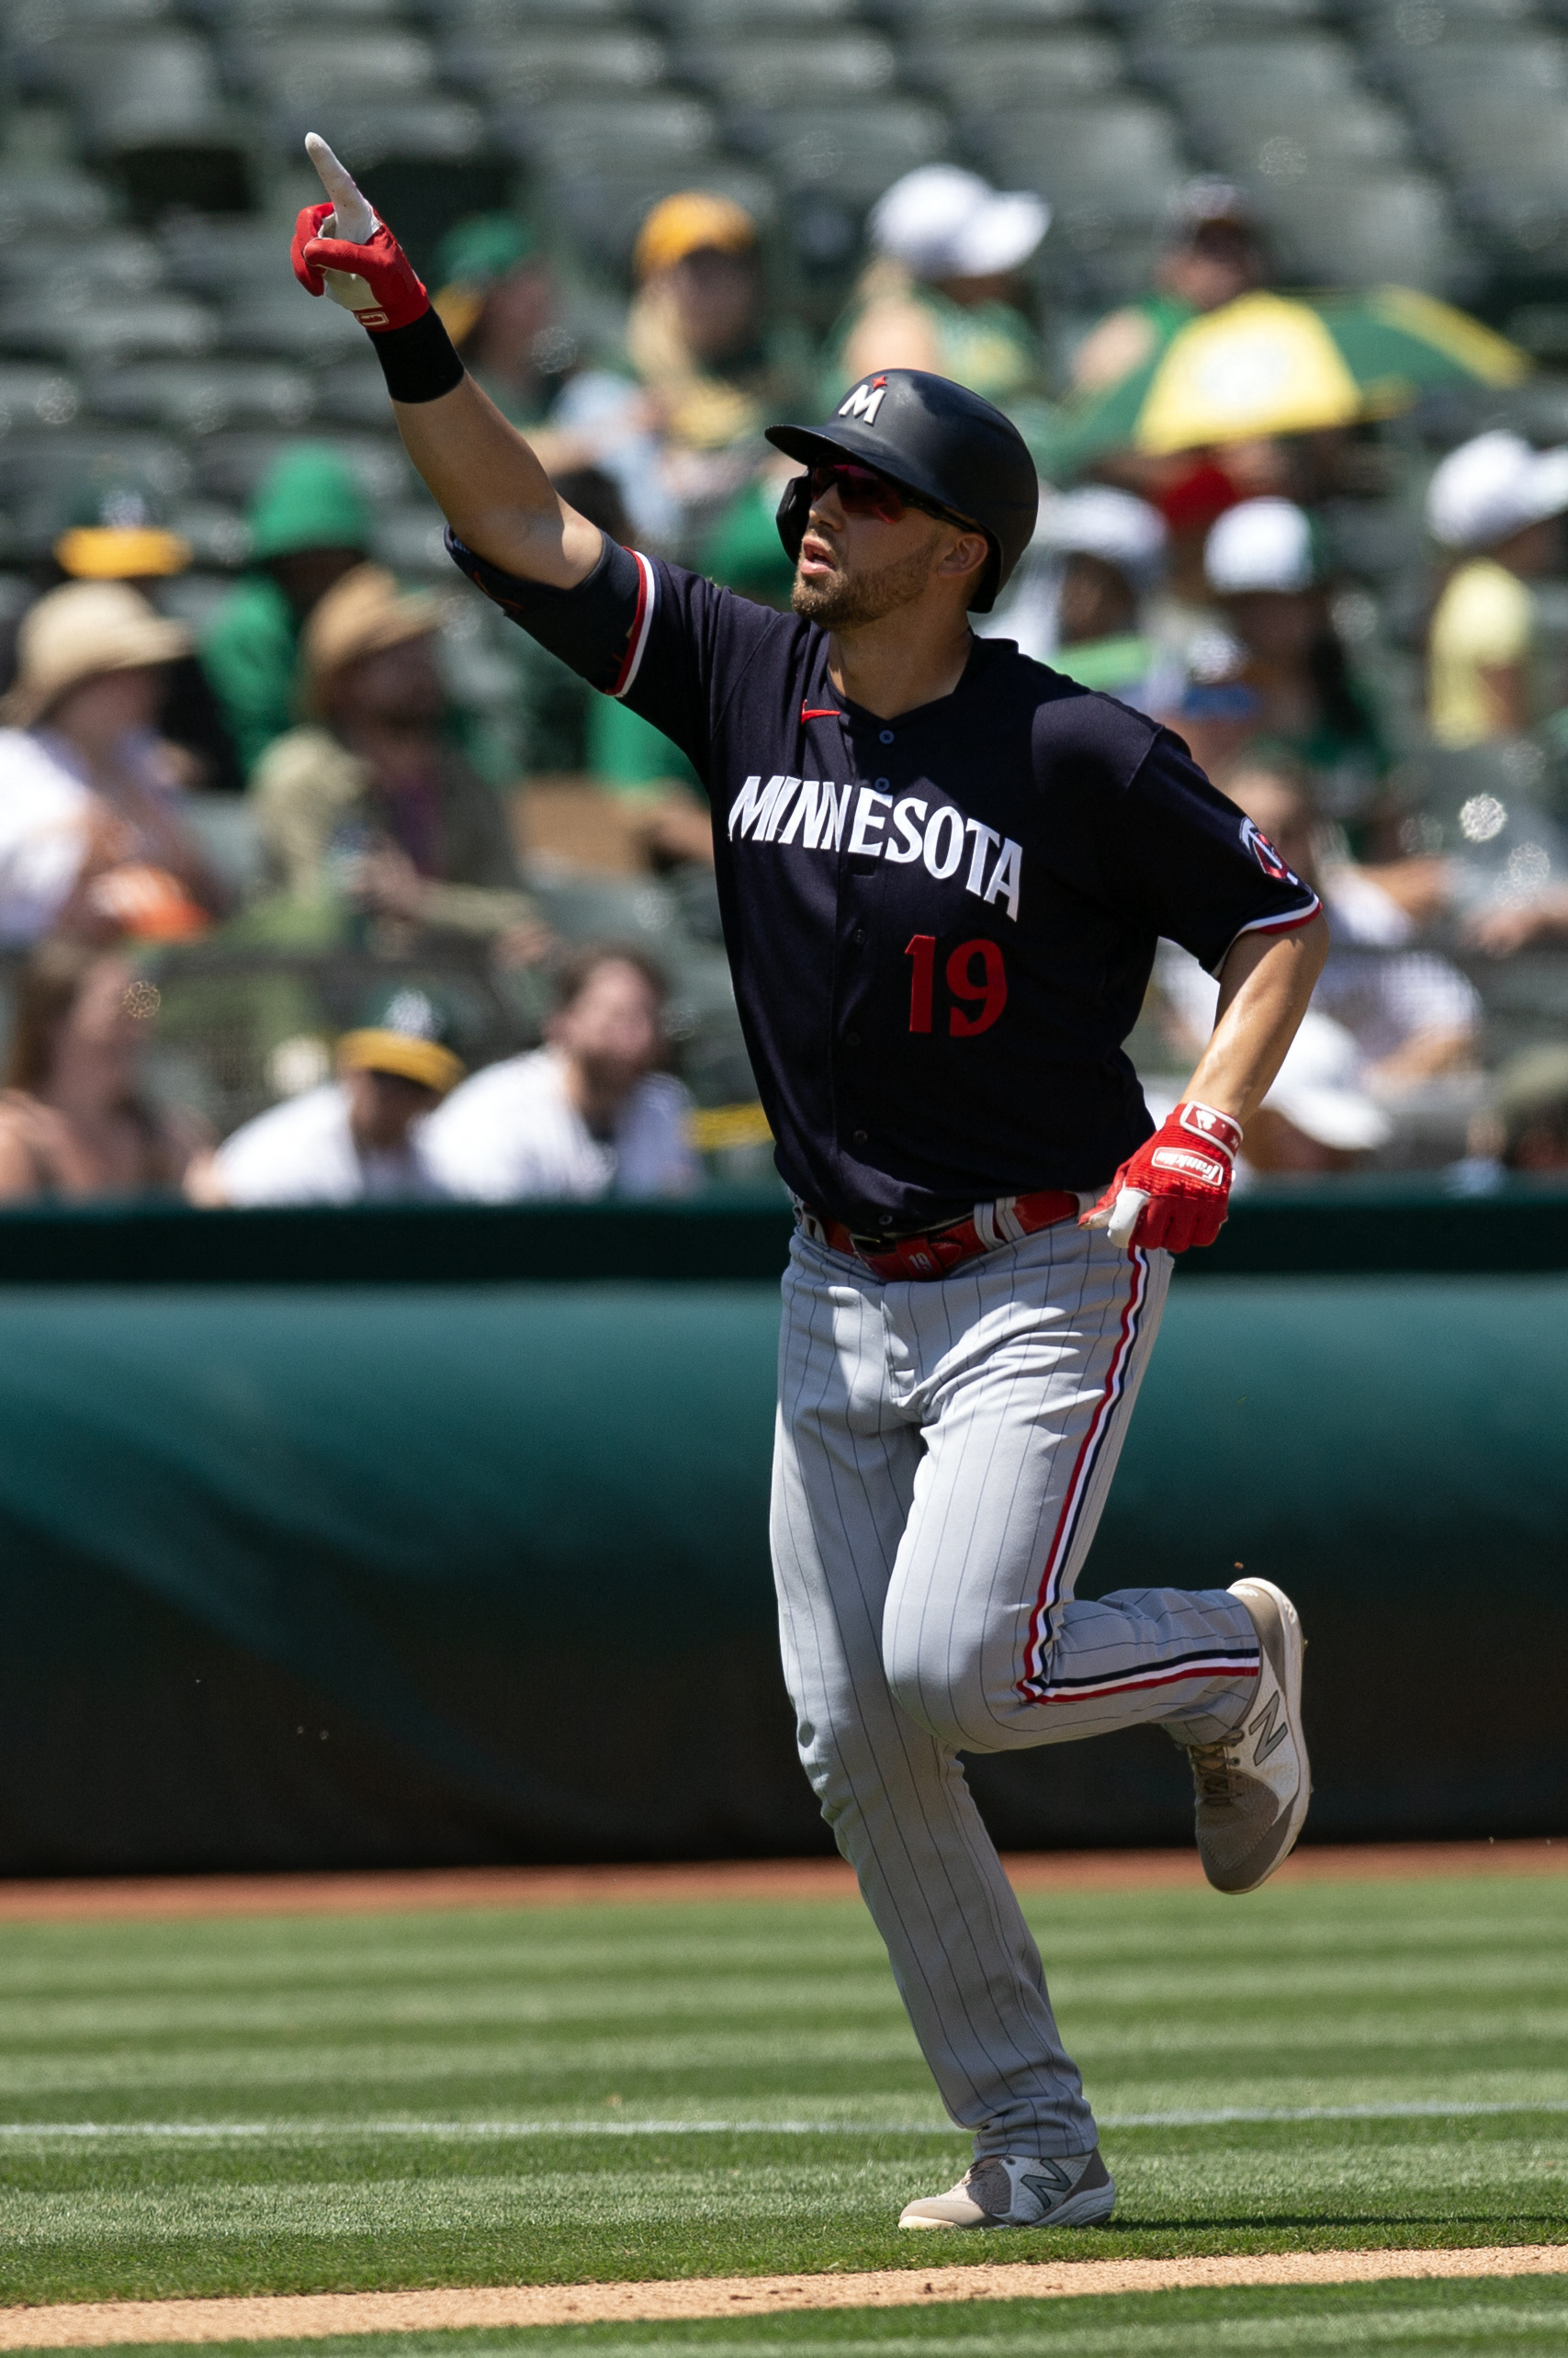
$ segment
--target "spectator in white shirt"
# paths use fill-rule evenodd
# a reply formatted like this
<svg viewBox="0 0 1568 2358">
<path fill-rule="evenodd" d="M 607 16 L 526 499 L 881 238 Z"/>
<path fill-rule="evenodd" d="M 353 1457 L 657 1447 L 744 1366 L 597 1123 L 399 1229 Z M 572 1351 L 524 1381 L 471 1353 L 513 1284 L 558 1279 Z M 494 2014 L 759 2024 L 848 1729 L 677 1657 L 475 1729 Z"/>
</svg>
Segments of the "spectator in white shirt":
<svg viewBox="0 0 1568 2358">
<path fill-rule="evenodd" d="M 650 1197 L 688 1193 L 700 1183 L 700 1168 L 687 1135 L 691 1101 L 681 1083 L 659 1069 L 667 1050 L 662 1021 L 666 985 L 653 964 L 634 949 L 602 943 L 580 948 L 565 964 L 558 979 L 558 1002 L 544 1048 L 484 1068 L 456 1091 L 430 1123 L 424 1147 L 440 1181 L 453 1196 L 494 1203 L 533 1198 Z"/>
<path fill-rule="evenodd" d="M 184 753 L 158 738 L 155 724 L 165 684 L 164 666 L 189 649 L 189 631 L 162 617 L 124 581 L 71 581 L 38 601 L 18 632 L 17 680 L 0 705 L 0 945 L 22 946 L 56 929 L 97 941 L 123 932 L 145 939 L 176 939 L 202 932 L 222 903 L 222 889 L 182 815 Z"/>
<path fill-rule="evenodd" d="M 1358 1054 L 1356 1086 L 1386 1095 L 1475 1065 L 1483 1009 L 1474 987 L 1449 959 L 1412 945 L 1423 917 L 1438 911 L 1443 892 L 1438 862 L 1403 861 L 1382 869 L 1325 862 L 1319 855 L 1320 830 L 1304 783 L 1288 756 L 1245 756 L 1217 781 L 1296 873 L 1321 895 L 1334 938 L 1312 1005 L 1351 1035 Z M 1200 1046 L 1213 1026 L 1218 987 L 1185 953 L 1166 942 L 1156 963 L 1156 981 L 1178 1022 Z"/>
<path fill-rule="evenodd" d="M 444 1040 L 442 1016 L 423 992 L 407 986 L 395 991 L 374 1022 L 345 1034 L 338 1044 L 338 1078 L 286 1100 L 244 1125 L 186 1179 L 188 1198 L 205 1208 L 434 1200 L 446 1193 L 431 1168 L 424 1147 L 425 1119 L 464 1076 L 465 1066 Z"/>
</svg>

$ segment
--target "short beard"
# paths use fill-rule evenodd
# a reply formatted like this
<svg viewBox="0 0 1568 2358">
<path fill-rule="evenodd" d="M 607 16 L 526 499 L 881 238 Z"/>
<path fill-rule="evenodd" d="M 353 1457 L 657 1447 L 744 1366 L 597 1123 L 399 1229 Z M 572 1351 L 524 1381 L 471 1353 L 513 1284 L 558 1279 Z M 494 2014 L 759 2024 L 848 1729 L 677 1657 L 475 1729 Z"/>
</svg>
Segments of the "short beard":
<svg viewBox="0 0 1568 2358">
<path fill-rule="evenodd" d="M 941 532 L 935 525 L 927 545 L 879 569 L 852 577 L 838 570 L 827 580 L 805 580 L 797 573 L 790 596 L 795 614 L 829 629 L 840 631 L 872 625 L 918 600 L 930 579 Z"/>
</svg>

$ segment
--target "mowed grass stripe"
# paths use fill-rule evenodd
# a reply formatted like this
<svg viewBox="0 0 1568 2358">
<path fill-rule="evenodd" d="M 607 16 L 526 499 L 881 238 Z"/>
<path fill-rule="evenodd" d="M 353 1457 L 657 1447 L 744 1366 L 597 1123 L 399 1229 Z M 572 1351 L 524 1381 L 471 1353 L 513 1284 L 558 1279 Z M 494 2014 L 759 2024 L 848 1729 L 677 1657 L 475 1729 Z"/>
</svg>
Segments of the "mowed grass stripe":
<svg viewBox="0 0 1568 2358">
<path fill-rule="evenodd" d="M 958 2174 L 964 2146 L 945 2128 L 869 1925 L 856 1907 L 835 1901 L 536 1909 L 388 1918 L 0 1925 L 0 2081 L 12 2133 L 0 2138 L 0 2296 L 11 2299 L 549 2281 L 928 2264 L 894 2226 L 901 2201 Z M 1008 2239 L 1019 2257 L 1554 2240 L 1568 2236 L 1568 2127 L 1549 2110 L 1484 2112 L 1463 2107 L 1568 2104 L 1568 1882 L 1489 1877 L 1467 1883 L 1295 1885 L 1237 1905 L 1186 1890 L 1042 1895 L 1029 1901 L 1069 2044 L 1084 2061 L 1122 2199 L 1109 2230 Z"/>
</svg>

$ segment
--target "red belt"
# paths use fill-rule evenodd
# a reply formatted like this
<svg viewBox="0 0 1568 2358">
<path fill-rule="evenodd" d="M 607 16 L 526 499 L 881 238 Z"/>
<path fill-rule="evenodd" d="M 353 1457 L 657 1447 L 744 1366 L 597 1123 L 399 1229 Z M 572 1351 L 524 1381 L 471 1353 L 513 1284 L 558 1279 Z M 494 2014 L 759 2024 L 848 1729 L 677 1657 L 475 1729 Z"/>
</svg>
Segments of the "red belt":
<svg viewBox="0 0 1568 2358">
<path fill-rule="evenodd" d="M 1077 1215 L 1081 1204 L 1077 1193 L 1066 1190 L 1043 1190 L 978 1205 L 971 1215 L 926 1233 L 894 1238 L 858 1237 L 846 1226 L 801 1203 L 797 1209 L 797 1224 L 813 1241 L 853 1258 L 883 1282 L 939 1280 L 961 1264 Z"/>
</svg>

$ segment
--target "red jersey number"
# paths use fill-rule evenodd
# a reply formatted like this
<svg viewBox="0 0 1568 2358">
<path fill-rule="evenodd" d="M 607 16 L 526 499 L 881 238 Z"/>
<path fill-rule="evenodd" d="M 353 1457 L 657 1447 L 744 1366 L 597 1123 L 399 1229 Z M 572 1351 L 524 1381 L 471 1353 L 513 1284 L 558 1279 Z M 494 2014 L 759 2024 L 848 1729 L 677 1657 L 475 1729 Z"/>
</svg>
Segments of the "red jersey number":
<svg viewBox="0 0 1568 2358">
<path fill-rule="evenodd" d="M 1008 990 L 1003 952 L 994 941 L 977 937 L 955 947 L 945 964 L 945 982 L 954 1004 L 948 1009 L 946 1028 L 952 1037 L 975 1037 L 994 1026 L 1006 1006 Z M 911 960 L 909 1032 L 929 1034 L 933 1029 L 936 937 L 916 934 L 908 942 L 905 954 Z"/>
</svg>

